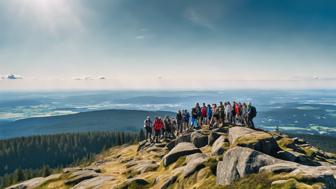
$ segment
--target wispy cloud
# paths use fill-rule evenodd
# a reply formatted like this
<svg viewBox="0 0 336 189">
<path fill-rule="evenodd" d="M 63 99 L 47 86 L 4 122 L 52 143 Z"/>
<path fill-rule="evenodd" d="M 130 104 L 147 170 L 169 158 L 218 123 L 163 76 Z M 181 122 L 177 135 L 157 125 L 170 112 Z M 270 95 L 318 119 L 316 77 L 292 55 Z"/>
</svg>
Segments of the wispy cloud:
<svg viewBox="0 0 336 189">
<path fill-rule="evenodd" d="M 137 34 L 136 39 L 140 39 L 139 40 L 146 38 L 145 37 L 144 35 L 138 35 Z"/>
<path fill-rule="evenodd" d="M 73 77 L 73 80 L 82 81 L 98 80 L 105 80 L 108 78 L 105 76 L 100 76 L 96 77 L 95 75 L 95 77 L 89 76 L 83 76 L 81 77 Z"/>
<path fill-rule="evenodd" d="M 194 10 L 196 9 L 191 8 L 187 8 L 184 13 L 185 18 L 193 23 L 197 25 L 211 30 L 215 30 L 215 28 L 208 18 L 200 13 L 201 12 Z"/>
</svg>

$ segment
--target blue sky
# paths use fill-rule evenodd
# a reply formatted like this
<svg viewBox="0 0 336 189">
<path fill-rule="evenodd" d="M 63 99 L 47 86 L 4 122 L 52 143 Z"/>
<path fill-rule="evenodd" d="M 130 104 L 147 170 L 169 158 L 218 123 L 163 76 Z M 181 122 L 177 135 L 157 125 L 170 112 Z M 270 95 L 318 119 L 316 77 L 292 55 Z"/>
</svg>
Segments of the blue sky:
<svg viewBox="0 0 336 189">
<path fill-rule="evenodd" d="M 189 1 L 173 0 L 169 1 L 157 0 L 9 0 L 0 2 L 0 90 L 87 89 L 212 89 L 235 88 L 336 88 L 336 2 L 331 0 L 320 1 L 304 0 L 247 0 Z"/>
</svg>

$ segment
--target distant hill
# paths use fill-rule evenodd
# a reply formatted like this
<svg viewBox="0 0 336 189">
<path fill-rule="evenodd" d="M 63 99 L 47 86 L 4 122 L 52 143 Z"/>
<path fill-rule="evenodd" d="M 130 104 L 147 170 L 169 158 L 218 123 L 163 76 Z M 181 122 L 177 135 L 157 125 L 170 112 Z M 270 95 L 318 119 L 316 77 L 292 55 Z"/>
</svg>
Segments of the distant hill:
<svg viewBox="0 0 336 189">
<path fill-rule="evenodd" d="M 150 111 L 128 110 L 102 110 L 100 111 L 84 112 L 75 114 L 59 116 L 44 117 L 40 117 L 24 119 L 15 121 L 8 123 L 4 123 L 0 124 L 0 139 L 36 135 L 52 134 L 63 133 L 76 132 L 99 131 L 137 131 L 143 127 L 143 121 L 148 114 L 153 118 L 155 116 L 162 116 L 169 115 L 173 117 L 174 113 L 165 111 Z"/>
</svg>

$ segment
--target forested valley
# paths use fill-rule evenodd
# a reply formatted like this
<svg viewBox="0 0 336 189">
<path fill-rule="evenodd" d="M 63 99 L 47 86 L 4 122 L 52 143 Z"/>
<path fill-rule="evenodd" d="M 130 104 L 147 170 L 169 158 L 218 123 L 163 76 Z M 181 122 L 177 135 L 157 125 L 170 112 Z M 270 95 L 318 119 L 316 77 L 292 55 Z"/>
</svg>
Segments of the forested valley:
<svg viewBox="0 0 336 189">
<path fill-rule="evenodd" d="M 85 162 L 90 162 L 94 157 L 94 155 L 114 146 L 138 141 L 139 135 L 138 133 L 128 132 L 90 132 L 86 133 L 76 133 L 36 136 L 15 138 L 4 140 L 0 140 L 0 189 L 18 182 L 32 178 L 42 176 L 47 176 L 55 172 L 59 172 L 64 167 L 75 165 Z M 143 138 L 143 133 L 141 132 L 140 138 Z"/>
</svg>

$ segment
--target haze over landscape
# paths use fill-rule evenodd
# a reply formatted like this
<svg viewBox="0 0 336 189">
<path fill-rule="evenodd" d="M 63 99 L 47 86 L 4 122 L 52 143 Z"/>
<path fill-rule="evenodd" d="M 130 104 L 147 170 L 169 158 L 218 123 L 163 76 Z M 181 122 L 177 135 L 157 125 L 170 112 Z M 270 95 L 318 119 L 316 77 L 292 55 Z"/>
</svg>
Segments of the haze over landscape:
<svg viewBox="0 0 336 189">
<path fill-rule="evenodd" d="M 85 189 L 100 188 L 123 189 L 170 189 L 202 189 L 206 188 L 219 189 L 336 189 L 336 1 L 332 0 L 167 0 L 0 0 L 0 189 Z"/>
<path fill-rule="evenodd" d="M 97 1 L 75 0 L 13 0 L 0 2 L 0 67 L 0 90 L 9 90 L 102 89 L 181 89 L 201 89 L 254 88 L 336 88 L 335 44 L 336 40 L 335 10 L 336 3 L 331 0 L 322 3 L 312 0 L 303 1 L 297 0 L 273 1 L 259 0 L 236 1 L 232 0 L 224 1 L 217 0 L 210 3 L 203 1 L 167 1 L 157 0 L 143 1 L 101 0 Z"/>
</svg>

